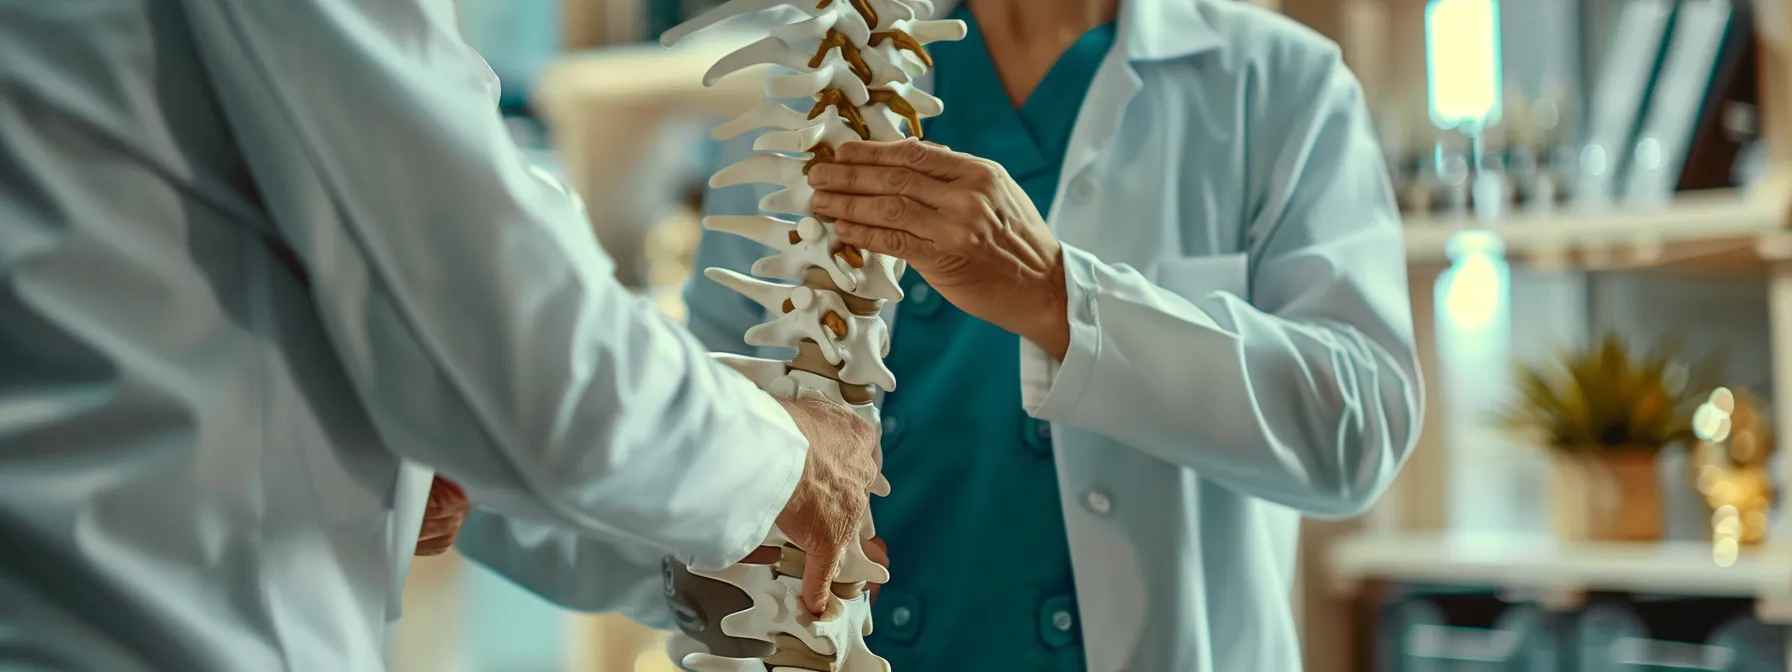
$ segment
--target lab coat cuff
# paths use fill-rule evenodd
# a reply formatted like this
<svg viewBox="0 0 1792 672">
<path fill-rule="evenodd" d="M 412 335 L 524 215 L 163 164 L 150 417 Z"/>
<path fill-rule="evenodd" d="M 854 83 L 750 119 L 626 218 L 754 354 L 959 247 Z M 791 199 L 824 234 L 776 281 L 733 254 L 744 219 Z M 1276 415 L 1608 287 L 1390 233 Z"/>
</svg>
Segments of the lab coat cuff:
<svg viewBox="0 0 1792 672">
<path fill-rule="evenodd" d="M 1068 244 L 1062 244 L 1062 253 L 1065 275 L 1070 344 L 1061 363 L 1032 343 L 1023 339 L 1021 347 L 1021 380 L 1023 409 L 1035 418 L 1051 421 L 1065 421 L 1078 405 L 1087 388 L 1102 347 L 1101 336 L 1098 326 L 1096 300 L 1097 292 L 1096 269 L 1101 262 L 1091 254 Z"/>
<path fill-rule="evenodd" d="M 739 491 L 732 493 L 716 493 L 717 496 L 733 496 L 738 503 L 733 509 L 741 514 L 730 524 L 714 555 L 678 558 L 694 569 L 710 571 L 719 570 L 737 562 L 762 545 L 799 483 L 806 461 L 808 442 L 789 414 L 777 400 L 754 387 L 743 377 L 740 382 L 751 389 L 739 395 L 751 413 L 767 421 L 771 429 L 749 439 L 762 445 L 753 446 L 752 458 L 763 466 L 752 471 L 757 474 L 770 475 L 769 479 L 747 481 Z"/>
</svg>

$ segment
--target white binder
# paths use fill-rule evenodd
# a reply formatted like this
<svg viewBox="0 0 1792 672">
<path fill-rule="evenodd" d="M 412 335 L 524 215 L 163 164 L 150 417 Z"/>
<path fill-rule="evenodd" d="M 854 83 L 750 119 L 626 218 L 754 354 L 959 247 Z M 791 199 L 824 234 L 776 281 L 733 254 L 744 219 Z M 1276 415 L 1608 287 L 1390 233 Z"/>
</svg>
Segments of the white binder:
<svg viewBox="0 0 1792 672">
<path fill-rule="evenodd" d="M 1604 60 L 1600 66 L 1588 104 L 1586 144 L 1582 148 L 1575 200 L 1584 206 L 1603 207 L 1614 199 L 1620 173 L 1628 161 L 1642 109 L 1653 81 L 1674 15 L 1673 0 L 1633 0 L 1624 4 Z"/>
<path fill-rule="evenodd" d="M 1672 198 L 1697 129 L 1734 15 L 1730 0 L 1682 0 L 1642 124 L 1630 152 L 1625 177 L 1624 199 L 1628 201 L 1658 202 Z"/>
</svg>

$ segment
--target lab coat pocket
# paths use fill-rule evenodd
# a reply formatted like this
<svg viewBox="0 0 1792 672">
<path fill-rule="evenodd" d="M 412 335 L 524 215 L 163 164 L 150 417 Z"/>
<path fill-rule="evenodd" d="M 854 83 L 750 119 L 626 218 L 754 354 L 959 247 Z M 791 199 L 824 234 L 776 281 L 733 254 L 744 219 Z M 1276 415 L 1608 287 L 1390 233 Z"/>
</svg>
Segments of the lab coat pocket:
<svg viewBox="0 0 1792 672">
<path fill-rule="evenodd" d="M 1162 261 L 1155 268 L 1151 278 L 1157 285 L 1192 301 L 1216 291 L 1222 291 L 1234 294 L 1242 298 L 1248 295 L 1248 256 L 1245 252 L 1205 256 L 1176 258 Z"/>
</svg>

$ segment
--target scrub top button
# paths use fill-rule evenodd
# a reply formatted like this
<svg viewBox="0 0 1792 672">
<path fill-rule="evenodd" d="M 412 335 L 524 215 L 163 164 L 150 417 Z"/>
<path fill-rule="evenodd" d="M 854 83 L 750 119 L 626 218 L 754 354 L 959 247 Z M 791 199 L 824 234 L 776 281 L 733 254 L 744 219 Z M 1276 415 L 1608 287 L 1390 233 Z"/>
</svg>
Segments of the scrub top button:
<svg viewBox="0 0 1792 672">
<path fill-rule="evenodd" d="M 1052 626 L 1057 630 L 1061 632 L 1067 632 L 1072 628 L 1074 621 L 1072 615 L 1067 611 L 1056 611 L 1052 616 Z"/>
<path fill-rule="evenodd" d="M 1085 497 L 1085 501 L 1090 510 L 1096 514 L 1105 516 L 1112 510 L 1112 504 L 1110 498 L 1106 493 L 1099 490 L 1090 490 Z"/>
<path fill-rule="evenodd" d="M 924 613 L 918 595 L 897 591 L 884 591 L 880 596 L 878 603 L 873 607 L 875 626 L 874 634 L 905 644 L 913 643 L 919 635 L 924 622 Z"/>
<path fill-rule="evenodd" d="M 886 443 L 895 441 L 899 439 L 904 428 L 904 424 L 899 410 L 894 408 L 885 408 L 882 413 L 881 422 L 882 438 Z"/>
<path fill-rule="evenodd" d="M 938 312 L 941 299 L 936 291 L 925 283 L 917 282 L 907 290 L 901 302 L 897 304 L 899 316 L 905 313 L 911 313 L 920 317 L 929 317 Z"/>
<path fill-rule="evenodd" d="M 1076 632 L 1075 603 L 1074 598 L 1066 594 L 1045 599 L 1040 605 L 1038 616 L 1039 637 L 1049 650 L 1057 650 L 1075 643 L 1081 636 Z"/>
<path fill-rule="evenodd" d="M 1027 416 L 1022 423 L 1021 434 L 1022 443 L 1029 448 L 1034 455 L 1043 457 L 1052 455 L 1052 444 L 1050 423 Z"/>
</svg>

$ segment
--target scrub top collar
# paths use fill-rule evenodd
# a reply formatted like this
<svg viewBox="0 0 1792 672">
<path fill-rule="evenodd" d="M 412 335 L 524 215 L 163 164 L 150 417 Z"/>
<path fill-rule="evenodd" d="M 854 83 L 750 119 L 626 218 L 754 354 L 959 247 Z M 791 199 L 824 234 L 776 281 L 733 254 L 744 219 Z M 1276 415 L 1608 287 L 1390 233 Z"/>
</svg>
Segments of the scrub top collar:
<svg viewBox="0 0 1792 672">
<path fill-rule="evenodd" d="M 1125 51 L 1129 61 L 1138 62 L 1171 60 L 1211 50 L 1222 45 L 1221 37 L 1211 26 L 1205 16 L 1204 4 L 1218 0 L 1120 0 L 1117 41 Z M 935 17 L 946 17 L 964 0 L 935 0 Z"/>
</svg>

